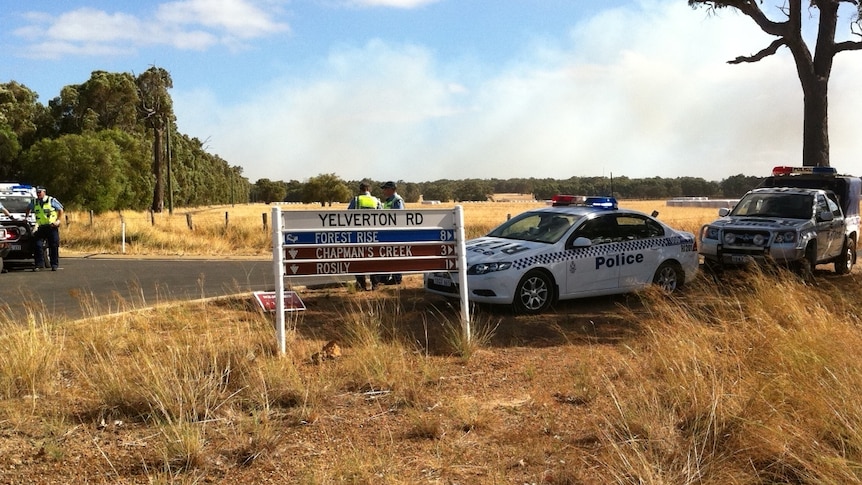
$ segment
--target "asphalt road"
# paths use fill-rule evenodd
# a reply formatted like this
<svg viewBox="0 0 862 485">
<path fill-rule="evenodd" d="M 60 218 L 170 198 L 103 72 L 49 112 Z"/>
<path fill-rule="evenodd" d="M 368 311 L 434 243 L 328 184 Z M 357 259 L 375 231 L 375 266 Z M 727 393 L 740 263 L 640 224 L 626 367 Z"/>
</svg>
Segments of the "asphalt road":
<svg viewBox="0 0 862 485">
<path fill-rule="evenodd" d="M 150 259 L 91 257 L 63 257 L 61 252 L 60 269 L 54 273 L 49 269 L 36 272 L 14 266 L 8 267 L 9 271 L 0 275 L 0 311 L 16 319 L 24 318 L 28 312 L 44 316 L 62 316 L 74 319 L 143 307 L 179 300 L 188 300 L 259 291 L 272 291 L 275 287 L 271 260 L 259 259 L 213 260 L 205 259 Z M 286 278 L 285 287 L 332 283 L 337 280 L 332 277 Z M 347 277 L 340 277 L 342 281 L 348 281 Z"/>
</svg>

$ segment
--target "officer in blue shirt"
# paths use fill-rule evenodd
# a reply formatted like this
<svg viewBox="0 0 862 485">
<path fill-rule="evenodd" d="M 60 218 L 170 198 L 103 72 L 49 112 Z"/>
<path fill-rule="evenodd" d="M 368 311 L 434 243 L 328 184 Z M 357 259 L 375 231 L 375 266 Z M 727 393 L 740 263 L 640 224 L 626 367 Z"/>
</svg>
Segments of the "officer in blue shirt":
<svg viewBox="0 0 862 485">
<path fill-rule="evenodd" d="M 380 186 L 384 195 L 382 202 L 383 209 L 405 209 L 404 199 L 396 192 L 397 187 L 394 181 L 388 181 Z M 382 274 L 380 275 L 376 275 L 377 282 L 384 284 L 400 284 L 402 280 L 402 274 Z"/>
<path fill-rule="evenodd" d="M 59 266 L 59 228 L 64 212 L 63 206 L 55 197 L 47 196 L 45 187 L 37 187 L 37 198 L 31 201 L 25 213 L 25 221 L 32 211 L 38 225 L 34 235 L 35 241 L 34 267 L 33 271 L 39 271 L 44 265 L 43 247 L 47 243 L 51 270 L 56 271 Z"/>
</svg>

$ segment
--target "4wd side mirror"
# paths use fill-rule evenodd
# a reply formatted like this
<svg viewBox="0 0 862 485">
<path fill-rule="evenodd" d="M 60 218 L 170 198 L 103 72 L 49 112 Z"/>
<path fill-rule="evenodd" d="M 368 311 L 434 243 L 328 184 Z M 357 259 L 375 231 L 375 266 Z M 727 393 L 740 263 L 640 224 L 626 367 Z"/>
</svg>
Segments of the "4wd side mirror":
<svg viewBox="0 0 862 485">
<path fill-rule="evenodd" d="M 832 212 L 828 211 L 824 211 L 819 214 L 818 219 L 823 222 L 828 222 L 834 220 L 834 216 Z"/>
<path fill-rule="evenodd" d="M 730 209 L 728 208 L 720 208 L 718 212 L 719 217 L 723 217 L 727 216 L 730 212 Z"/>
</svg>

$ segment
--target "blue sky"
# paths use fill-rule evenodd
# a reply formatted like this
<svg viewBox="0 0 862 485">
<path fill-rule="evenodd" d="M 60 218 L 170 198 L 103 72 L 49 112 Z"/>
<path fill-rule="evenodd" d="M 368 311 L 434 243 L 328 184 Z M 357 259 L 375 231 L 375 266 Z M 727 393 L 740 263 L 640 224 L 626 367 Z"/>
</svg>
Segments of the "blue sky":
<svg viewBox="0 0 862 485">
<path fill-rule="evenodd" d="M 240 167 L 248 179 L 303 180 L 326 172 L 347 179 L 430 181 L 436 179 L 598 176 L 658 177 L 697 176 L 716 181 L 735 174 L 766 175 L 774 165 L 800 165 L 803 95 L 787 49 L 756 64 L 728 65 L 727 60 L 760 50 L 772 41 L 747 18 L 727 10 L 717 17 L 689 8 L 684 0 L 250 0 L 98 1 L 10 0 L 0 14 L 0 82 L 17 81 L 36 91 L 45 105 L 66 85 L 85 83 L 93 70 L 140 73 L 153 64 L 170 71 L 174 85 L 171 93 L 180 131 L 203 141 L 207 150 Z M 862 74 L 862 51 L 837 55 L 830 84 L 830 129 L 833 165 L 843 172 L 862 174 L 862 139 L 856 129 L 862 94 L 857 86 Z M 846 39 L 850 17 L 839 19 L 839 31 Z"/>
</svg>

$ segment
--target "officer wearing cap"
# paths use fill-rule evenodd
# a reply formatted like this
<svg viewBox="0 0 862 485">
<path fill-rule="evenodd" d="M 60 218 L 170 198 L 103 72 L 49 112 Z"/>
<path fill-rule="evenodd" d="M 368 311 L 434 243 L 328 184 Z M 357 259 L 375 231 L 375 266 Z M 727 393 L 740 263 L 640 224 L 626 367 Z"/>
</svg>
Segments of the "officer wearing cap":
<svg viewBox="0 0 862 485">
<path fill-rule="evenodd" d="M 36 248 L 34 258 L 35 266 L 33 271 L 39 271 L 44 265 L 43 247 L 47 242 L 50 264 L 52 271 L 56 271 L 59 266 L 59 228 L 64 212 L 63 206 L 55 197 L 47 196 L 45 187 L 37 187 L 37 197 L 30 202 L 25 213 L 25 221 L 32 211 L 39 226 L 34 234 Z"/>
<path fill-rule="evenodd" d="M 379 187 L 383 190 L 384 197 L 382 203 L 384 209 L 405 209 L 404 199 L 396 192 L 397 187 L 394 181 L 387 181 Z M 385 284 L 400 284 L 402 280 L 402 274 L 383 274 L 381 275 L 375 275 L 378 282 Z"/>
<path fill-rule="evenodd" d="M 384 193 L 383 204 L 383 209 L 404 209 L 405 207 L 403 198 L 396 192 L 397 187 L 395 183 L 391 181 L 388 181 L 380 186 Z"/>
</svg>

